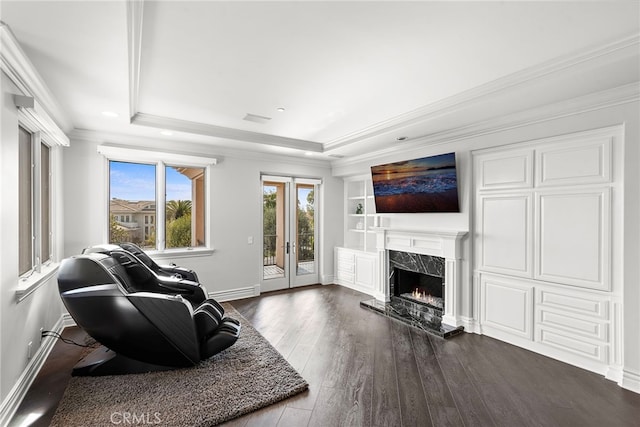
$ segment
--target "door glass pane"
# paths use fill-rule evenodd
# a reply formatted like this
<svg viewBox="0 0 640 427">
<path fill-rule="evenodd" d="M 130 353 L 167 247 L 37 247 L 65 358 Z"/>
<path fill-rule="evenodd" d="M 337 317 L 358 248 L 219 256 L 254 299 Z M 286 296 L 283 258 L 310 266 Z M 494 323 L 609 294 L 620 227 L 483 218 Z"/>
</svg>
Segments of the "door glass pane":
<svg viewBox="0 0 640 427">
<path fill-rule="evenodd" d="M 45 144 L 41 144 L 41 258 L 43 263 L 48 261 L 51 257 L 50 242 L 50 148 Z"/>
<path fill-rule="evenodd" d="M 20 126 L 19 131 L 19 177 L 18 181 L 19 193 L 19 274 L 21 275 L 32 269 L 33 265 L 33 239 L 32 206 L 32 151 L 31 134 Z"/>
<path fill-rule="evenodd" d="M 172 166 L 166 166 L 165 170 L 166 182 L 166 221 L 165 228 L 167 248 L 174 248 L 197 247 L 205 245 L 204 197 L 205 193 L 204 186 L 204 168 L 199 168 Z"/>
<path fill-rule="evenodd" d="M 156 233 L 153 227 L 147 228 L 143 227 L 144 216 L 149 214 L 153 218 L 156 214 L 156 174 L 155 165 L 110 161 L 110 170 L 109 243 L 131 242 L 139 245 L 144 249 L 156 249 Z"/>
<path fill-rule="evenodd" d="M 296 262 L 296 275 L 314 274 L 315 270 L 315 202 L 314 185 L 310 184 L 296 184 L 296 196 L 297 200 L 296 219 L 297 241 Z"/>
<path fill-rule="evenodd" d="M 263 182 L 263 279 L 270 279 L 281 278 L 285 277 L 285 184 L 277 182 Z"/>
</svg>

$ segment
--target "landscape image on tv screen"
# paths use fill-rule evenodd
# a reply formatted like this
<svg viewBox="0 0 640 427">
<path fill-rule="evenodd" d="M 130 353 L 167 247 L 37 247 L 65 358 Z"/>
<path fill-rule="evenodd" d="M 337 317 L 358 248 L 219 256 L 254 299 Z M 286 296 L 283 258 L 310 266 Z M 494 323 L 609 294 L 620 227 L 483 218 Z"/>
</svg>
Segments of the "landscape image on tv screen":
<svg viewBox="0 0 640 427">
<path fill-rule="evenodd" d="M 459 212 L 455 152 L 429 157 L 374 166 L 371 168 L 376 209 L 376 213 L 408 213 L 431 212 Z"/>
</svg>

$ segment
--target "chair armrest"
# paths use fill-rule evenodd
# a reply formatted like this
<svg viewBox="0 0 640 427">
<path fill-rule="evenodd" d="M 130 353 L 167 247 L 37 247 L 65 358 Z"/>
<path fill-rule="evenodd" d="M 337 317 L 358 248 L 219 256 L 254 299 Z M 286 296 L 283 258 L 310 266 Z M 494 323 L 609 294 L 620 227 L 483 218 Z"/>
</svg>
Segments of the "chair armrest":
<svg viewBox="0 0 640 427">
<path fill-rule="evenodd" d="M 164 273 L 169 274 L 174 274 L 179 276 L 180 278 L 192 281 L 197 282 L 199 281 L 197 276 L 195 272 L 186 268 L 174 265 L 159 265 L 160 270 Z"/>
</svg>

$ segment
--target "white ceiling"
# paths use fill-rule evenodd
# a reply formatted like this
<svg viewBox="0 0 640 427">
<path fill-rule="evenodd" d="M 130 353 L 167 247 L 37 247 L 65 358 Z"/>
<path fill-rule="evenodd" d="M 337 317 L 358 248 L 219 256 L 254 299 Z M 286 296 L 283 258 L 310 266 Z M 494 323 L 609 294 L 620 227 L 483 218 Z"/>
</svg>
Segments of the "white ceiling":
<svg viewBox="0 0 640 427">
<path fill-rule="evenodd" d="M 119 1 L 1 1 L 0 17 L 10 28 L 67 115 L 71 131 L 84 130 L 206 144 L 258 151 L 274 151 L 300 156 L 311 150 L 319 159 L 334 155 L 357 155 L 391 145 L 397 136 L 419 137 L 476 120 L 500 116 L 517 108 L 528 108 L 579 94 L 587 87 L 597 91 L 638 80 L 638 64 L 593 71 L 594 78 L 564 72 L 560 91 L 525 92 L 509 86 L 517 76 L 608 43 L 639 34 L 639 1 L 539 2 L 361 2 L 146 1 L 142 4 Z M 475 94 L 502 92 L 502 100 L 456 116 L 445 114 L 445 107 L 475 99 Z M 271 118 L 266 124 L 242 120 L 247 113 Z M 102 111 L 118 112 L 119 118 L 106 118 Z M 171 136 L 160 135 L 162 129 L 174 130 Z"/>
</svg>

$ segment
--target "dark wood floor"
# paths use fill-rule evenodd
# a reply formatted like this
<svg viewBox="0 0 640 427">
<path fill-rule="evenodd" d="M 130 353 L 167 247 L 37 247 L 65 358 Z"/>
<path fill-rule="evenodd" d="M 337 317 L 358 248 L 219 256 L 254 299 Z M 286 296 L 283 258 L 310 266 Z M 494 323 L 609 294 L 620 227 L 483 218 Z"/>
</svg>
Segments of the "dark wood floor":
<svg viewBox="0 0 640 427">
<path fill-rule="evenodd" d="M 600 376 L 493 339 L 473 334 L 463 334 L 446 341 L 359 307 L 359 302 L 368 296 L 339 286 L 313 286 L 294 290 L 275 292 L 232 303 L 284 356 L 310 384 L 309 390 L 302 394 L 227 423 L 226 427 L 257 426 L 442 426 L 640 426 L 640 395 L 627 391 Z M 68 382 L 69 370 L 78 358 L 79 351 L 59 342 L 19 410 L 13 424 L 17 426 L 29 413 L 50 410 L 29 426 L 47 425 L 61 396 L 60 384 Z"/>
</svg>

